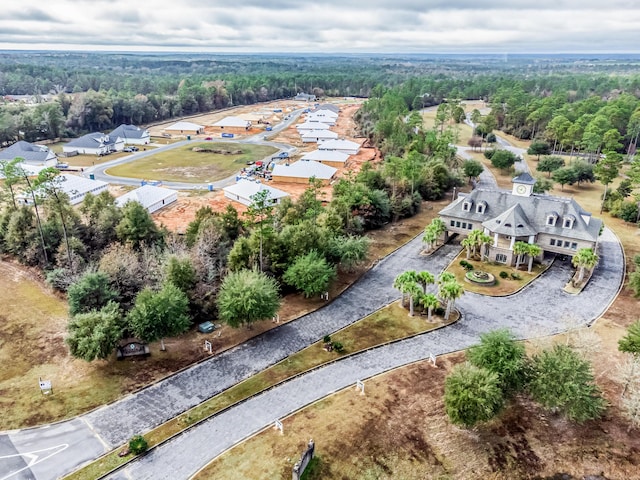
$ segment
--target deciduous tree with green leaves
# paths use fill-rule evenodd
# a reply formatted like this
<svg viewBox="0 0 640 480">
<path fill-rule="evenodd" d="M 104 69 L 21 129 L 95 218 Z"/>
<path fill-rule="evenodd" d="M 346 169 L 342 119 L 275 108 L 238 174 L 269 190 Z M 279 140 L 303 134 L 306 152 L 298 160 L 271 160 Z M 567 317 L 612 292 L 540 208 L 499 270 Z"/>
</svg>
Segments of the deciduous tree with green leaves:
<svg viewBox="0 0 640 480">
<path fill-rule="evenodd" d="M 313 250 L 305 255 L 296 259 L 291 266 L 288 267 L 283 277 L 284 282 L 303 292 L 306 298 L 313 296 L 319 295 L 328 290 L 329 286 L 336 276 L 336 269 L 321 255 L 317 251 Z"/>
<path fill-rule="evenodd" d="M 536 170 L 540 172 L 548 172 L 548 177 L 551 178 L 551 173 L 565 166 L 564 160 L 560 157 L 556 156 L 546 156 L 540 160 L 537 166 L 536 165 Z"/>
<path fill-rule="evenodd" d="M 504 405 L 503 393 L 500 387 L 500 379 L 498 374 L 482 368 L 467 363 L 455 366 L 445 380 L 444 404 L 448 416 L 452 423 L 470 428 L 481 422 L 485 422 L 495 417 L 502 409 Z"/>
<path fill-rule="evenodd" d="M 545 408 L 555 413 L 559 413 L 574 421 L 581 423 L 585 421 L 600 418 L 606 408 L 606 402 L 595 382 L 590 363 L 566 345 L 556 345 L 551 349 L 542 351 L 539 355 L 535 355 L 532 360 L 532 373 L 528 388 L 533 398 Z"/>
<path fill-rule="evenodd" d="M 90 362 L 96 359 L 104 359 L 110 356 L 123 334 L 123 327 L 118 305 L 114 302 L 109 302 L 99 310 L 94 310 L 76 315 L 70 319 L 67 327 L 68 335 L 65 340 L 73 356 Z"/>
<path fill-rule="evenodd" d="M 191 324 L 191 320 L 188 314 L 189 301 L 185 293 L 173 284 L 168 282 L 163 285 L 162 289 L 156 292 L 147 287 L 137 295 L 133 309 L 128 313 L 127 320 L 129 327 L 135 336 L 146 342 L 161 341 L 161 350 L 165 351 L 164 338 L 168 336 L 174 336 L 185 332 Z"/>
<path fill-rule="evenodd" d="M 69 286 L 67 293 L 70 312 L 71 315 L 89 312 L 93 310 L 100 310 L 110 302 L 116 300 L 119 293 L 111 288 L 109 278 L 104 272 L 87 272 L 76 282 Z"/>
<path fill-rule="evenodd" d="M 220 319 L 232 327 L 237 328 L 243 325 L 251 326 L 254 322 L 274 317 L 280 306 L 280 301 L 278 293 L 278 286 L 275 280 L 256 270 L 245 269 L 229 273 L 222 283 L 216 302 Z"/>
<path fill-rule="evenodd" d="M 470 363 L 480 368 L 484 368 L 498 375 L 501 387 L 505 394 L 510 395 L 524 388 L 528 374 L 528 362 L 523 344 L 516 341 L 514 335 L 507 329 L 501 329 L 490 332 L 481 335 L 480 343 L 467 350 L 467 357 Z"/>
</svg>

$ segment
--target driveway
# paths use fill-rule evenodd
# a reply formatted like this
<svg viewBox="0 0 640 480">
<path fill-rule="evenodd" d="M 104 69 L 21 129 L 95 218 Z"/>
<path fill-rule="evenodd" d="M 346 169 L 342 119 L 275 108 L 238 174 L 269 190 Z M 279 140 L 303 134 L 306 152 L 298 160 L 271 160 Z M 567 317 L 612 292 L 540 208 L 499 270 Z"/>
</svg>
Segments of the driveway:
<svg viewBox="0 0 640 480">
<path fill-rule="evenodd" d="M 590 282 L 581 295 L 571 296 L 561 291 L 571 272 L 570 264 L 557 261 L 541 278 L 515 295 L 499 298 L 467 294 L 457 302 L 463 318 L 452 326 L 351 357 L 303 376 L 234 407 L 180 436 L 127 468 L 126 473 L 132 478 L 186 478 L 221 452 L 291 411 L 365 378 L 411 362 L 465 348 L 477 341 L 481 333 L 501 327 L 511 328 L 519 338 L 530 338 L 564 331 L 572 326 L 590 324 L 604 312 L 615 297 L 623 278 L 624 266 L 621 246 L 612 232 L 605 229 L 600 246 L 601 260 Z M 458 254 L 459 246 L 447 245 L 430 257 L 420 256 L 421 240 L 419 236 L 379 263 L 350 288 L 324 308 L 267 332 L 239 346 L 143 390 L 81 417 L 58 425 L 70 425 L 74 435 L 84 438 L 87 444 L 99 446 L 98 438 L 111 448 L 123 443 L 134 434 L 146 431 L 310 344 L 397 299 L 400 295 L 391 286 L 396 275 L 408 269 L 440 271 Z M 5 476 L 0 479 L 21 478 L 53 479 L 96 456 L 99 449 L 83 449 L 83 442 L 69 443 L 68 451 L 78 453 L 64 463 L 55 460 L 55 468 L 31 471 L 32 477 Z M 0 445 L 11 445 L 24 456 L 30 452 L 26 438 L 42 438 L 40 448 L 52 448 L 63 443 L 59 438 L 46 443 L 47 426 L 0 436 Z M 0 471 L 15 472 L 15 456 L 4 458 L 0 454 Z"/>
<path fill-rule="evenodd" d="M 258 432 L 291 413 L 338 390 L 355 385 L 357 380 L 363 380 L 398 367 L 427 358 L 432 354 L 439 355 L 459 350 L 475 344 L 482 333 L 501 328 L 510 328 L 519 339 L 532 338 L 554 334 L 579 326 L 590 324 L 604 312 L 616 296 L 624 275 L 622 249 L 614 234 L 608 228 L 603 234 L 600 246 L 601 261 L 590 282 L 581 295 L 575 296 L 564 293 L 562 288 L 572 273 L 569 262 L 556 261 L 539 280 L 530 284 L 518 293 L 508 297 L 486 297 L 474 294 L 465 294 L 456 305 L 463 315 L 459 322 L 442 329 L 355 355 L 302 376 L 250 399 L 218 415 L 163 445 L 109 478 L 114 479 L 187 479 L 217 456 L 249 436 Z M 415 268 L 433 268 L 434 258 L 417 257 L 414 249 Z"/>
</svg>

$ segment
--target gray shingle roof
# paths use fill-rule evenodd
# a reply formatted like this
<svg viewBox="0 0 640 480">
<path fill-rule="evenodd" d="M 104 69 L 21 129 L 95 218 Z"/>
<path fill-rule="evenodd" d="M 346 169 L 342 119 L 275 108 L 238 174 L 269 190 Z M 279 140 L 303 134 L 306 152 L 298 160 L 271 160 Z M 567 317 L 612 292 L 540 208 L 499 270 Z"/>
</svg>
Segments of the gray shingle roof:
<svg viewBox="0 0 640 480">
<path fill-rule="evenodd" d="M 130 139 L 140 139 L 149 135 L 148 130 L 132 125 L 122 124 L 112 131 L 109 135 L 113 137 L 119 137 L 125 140 Z"/>
<path fill-rule="evenodd" d="M 537 182 L 536 181 L 529 173 L 525 172 L 524 172 L 512 179 L 512 183 L 517 183 L 533 185 Z"/>
<path fill-rule="evenodd" d="M 52 156 L 48 147 L 33 144 L 23 141 L 18 141 L 1 152 L 0 153 L 0 160 L 12 160 L 17 157 L 20 157 L 29 162 L 43 162 Z"/>
<path fill-rule="evenodd" d="M 104 145 L 114 145 L 118 137 L 109 135 L 99 132 L 93 132 L 73 140 L 69 142 L 66 146 L 70 147 L 89 148 L 98 148 Z"/>
<path fill-rule="evenodd" d="M 498 234 L 514 236 L 516 237 L 533 235 L 537 234 L 537 230 L 529 224 L 529 222 L 520 204 L 516 204 L 495 218 L 485 221 L 482 225 L 491 231 Z"/>
<path fill-rule="evenodd" d="M 590 241 L 597 240 L 602 223 L 601 219 L 591 218 L 591 214 L 587 212 L 573 199 L 548 195 L 533 195 L 529 197 L 517 196 L 508 191 L 500 190 L 476 189 L 466 195 L 461 195 L 453 202 L 438 213 L 443 216 L 453 217 L 480 223 L 492 230 L 492 226 L 498 228 L 497 224 L 489 223 L 499 218 L 518 204 L 517 214 L 513 209 L 513 219 L 518 218 L 520 224 L 529 226 L 534 235 L 543 233 Z M 479 202 L 486 201 L 486 207 L 482 213 L 477 213 L 476 209 L 472 208 L 468 211 L 463 211 L 463 203 L 464 199 L 470 199 L 476 206 Z M 570 215 L 576 218 L 572 228 L 563 228 L 562 220 Z M 547 216 L 553 213 L 557 213 L 559 218 L 555 225 L 547 225 Z M 588 225 L 584 218 L 590 219 Z"/>
</svg>

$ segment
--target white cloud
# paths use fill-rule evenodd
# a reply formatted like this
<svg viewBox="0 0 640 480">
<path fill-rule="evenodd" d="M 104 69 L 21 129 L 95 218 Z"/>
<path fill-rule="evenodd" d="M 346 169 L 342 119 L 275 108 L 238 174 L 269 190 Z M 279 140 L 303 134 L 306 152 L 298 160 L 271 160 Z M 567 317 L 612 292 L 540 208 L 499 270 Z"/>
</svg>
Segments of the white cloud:
<svg viewBox="0 0 640 480">
<path fill-rule="evenodd" d="M 309 3 L 293 0 L 245 0 L 241 2 L 188 0 L 177 3 L 166 0 L 157 0 L 152 7 L 143 8 L 137 3 L 120 0 L 50 0 L 45 4 L 35 0 L 27 0 L 6 8 L 0 20 L 0 49 L 25 48 L 128 50 L 177 50 L 257 52 L 463 52 L 486 51 L 533 52 L 595 52 L 636 51 L 639 39 L 640 6 L 629 0 L 608 0 L 606 8 L 600 0 L 540 0 L 536 1 L 494 0 L 489 3 L 472 0 L 397 0 L 392 3 L 387 0 L 333 0 Z"/>
</svg>

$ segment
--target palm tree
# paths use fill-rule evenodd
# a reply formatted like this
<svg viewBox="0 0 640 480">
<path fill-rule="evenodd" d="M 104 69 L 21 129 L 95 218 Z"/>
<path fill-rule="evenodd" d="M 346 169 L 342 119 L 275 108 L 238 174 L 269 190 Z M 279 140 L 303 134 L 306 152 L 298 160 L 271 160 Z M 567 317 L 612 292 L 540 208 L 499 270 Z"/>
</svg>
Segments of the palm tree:
<svg viewBox="0 0 640 480">
<path fill-rule="evenodd" d="M 474 250 L 476 244 L 474 240 L 471 236 L 471 233 L 470 235 L 466 237 L 461 241 L 461 245 L 466 248 L 466 259 L 469 260 L 470 258 L 471 253 L 471 249 L 473 246 Z"/>
<path fill-rule="evenodd" d="M 394 279 L 393 288 L 399 289 L 402 294 L 401 306 L 405 309 L 405 300 L 406 296 L 412 288 L 411 285 L 417 285 L 418 279 L 417 281 L 418 276 L 417 272 L 412 270 L 404 272 L 400 274 Z"/>
<path fill-rule="evenodd" d="M 431 225 L 434 231 L 436 238 L 436 242 L 439 237 L 446 231 L 446 225 L 442 219 L 438 217 L 432 220 Z"/>
<path fill-rule="evenodd" d="M 591 248 L 582 248 L 574 255 L 572 259 L 572 263 L 575 267 L 579 268 L 579 272 L 577 282 L 579 284 L 581 283 L 584 277 L 585 269 L 593 269 L 597 263 L 599 259 L 598 255 L 594 253 Z"/>
<path fill-rule="evenodd" d="M 528 269 L 528 273 L 532 273 L 533 260 L 536 257 L 540 254 L 542 250 L 540 246 L 536 244 L 529 244 L 527 254 L 529 258 Z"/>
<path fill-rule="evenodd" d="M 493 238 L 489 235 L 484 233 L 480 233 L 478 236 L 477 242 L 480 247 L 481 261 L 483 262 L 485 261 L 486 251 L 486 245 L 487 245 L 493 242 Z"/>
<path fill-rule="evenodd" d="M 450 282 L 452 281 L 456 281 L 456 278 L 454 274 L 445 271 L 438 276 L 438 286 L 440 286 L 444 283 Z"/>
<path fill-rule="evenodd" d="M 461 284 L 454 280 L 440 284 L 439 293 L 440 298 L 446 302 L 446 309 L 444 319 L 448 320 L 452 309 L 456 299 L 462 296 L 464 292 L 464 290 Z"/>
<path fill-rule="evenodd" d="M 419 299 L 423 294 L 422 290 L 417 283 L 412 282 L 408 282 L 405 287 L 404 293 L 406 293 L 409 297 L 409 316 L 414 317 L 414 307 L 415 299 L 417 298 Z"/>
<path fill-rule="evenodd" d="M 428 310 L 428 321 L 431 322 L 433 309 L 439 306 L 440 302 L 435 294 L 429 293 L 422 296 L 420 300 L 421 304 Z"/>
<path fill-rule="evenodd" d="M 427 249 L 428 253 L 432 249 L 433 245 L 437 238 L 436 234 L 433 228 L 432 229 L 430 224 L 425 228 L 424 235 L 422 241 L 427 244 Z"/>
<path fill-rule="evenodd" d="M 467 237 L 469 240 L 471 244 L 471 248 L 472 250 L 471 254 L 475 257 L 476 253 L 476 249 L 478 245 L 478 240 L 480 236 L 483 232 L 479 229 L 475 229 L 470 232 L 469 233 Z"/>
<path fill-rule="evenodd" d="M 516 254 L 516 264 L 515 268 L 518 269 L 522 260 L 523 255 L 527 254 L 529 250 L 529 244 L 525 242 L 519 241 L 514 243 L 513 250 L 514 254 Z"/>
<path fill-rule="evenodd" d="M 421 271 L 416 274 L 417 282 L 422 286 L 423 290 L 423 292 L 426 296 L 427 290 L 426 292 L 428 283 L 429 284 L 433 284 L 435 282 L 435 278 L 433 274 L 428 271 Z"/>
</svg>

